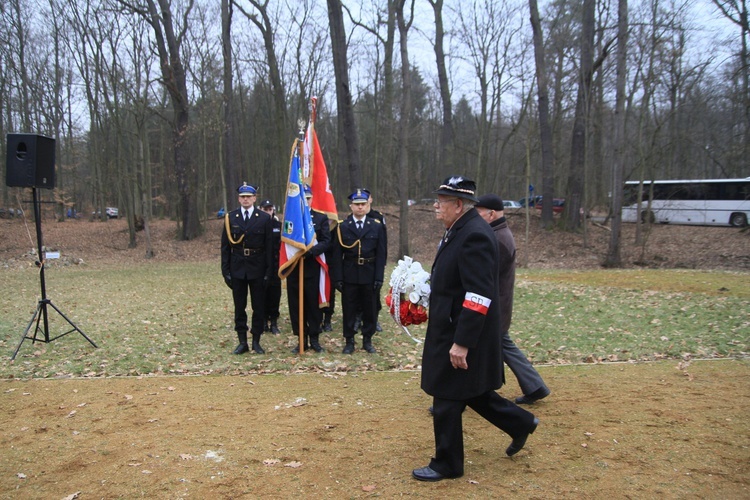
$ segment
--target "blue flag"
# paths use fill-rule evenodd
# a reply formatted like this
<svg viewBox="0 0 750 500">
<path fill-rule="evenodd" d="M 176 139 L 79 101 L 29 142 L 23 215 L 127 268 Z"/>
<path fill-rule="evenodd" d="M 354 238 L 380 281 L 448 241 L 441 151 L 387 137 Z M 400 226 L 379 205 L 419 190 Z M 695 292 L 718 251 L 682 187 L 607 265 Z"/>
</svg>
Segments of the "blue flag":
<svg viewBox="0 0 750 500">
<path fill-rule="evenodd" d="M 285 279 L 293 270 L 301 257 L 315 244 L 315 233 L 310 212 L 310 208 L 304 195 L 298 146 L 299 141 L 295 140 L 292 150 L 287 188 L 287 194 L 284 211 L 284 218 L 281 230 L 281 243 L 278 274 L 281 279 Z"/>
</svg>

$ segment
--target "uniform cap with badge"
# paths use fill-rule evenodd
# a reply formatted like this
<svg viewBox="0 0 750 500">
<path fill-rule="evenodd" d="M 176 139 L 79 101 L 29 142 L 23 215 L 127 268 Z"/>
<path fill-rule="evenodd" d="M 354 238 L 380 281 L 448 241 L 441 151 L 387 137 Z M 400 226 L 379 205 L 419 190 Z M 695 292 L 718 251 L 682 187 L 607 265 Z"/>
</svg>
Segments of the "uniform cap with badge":
<svg viewBox="0 0 750 500">
<path fill-rule="evenodd" d="M 260 207 L 263 208 L 274 207 L 274 206 L 273 202 L 269 199 L 265 199 L 267 200 L 263 200 L 260 204 Z"/>
<path fill-rule="evenodd" d="M 348 198 L 352 204 L 356 204 L 367 203 L 369 199 L 369 191 L 362 189 L 358 189 L 348 196 Z"/>
<path fill-rule="evenodd" d="M 255 196 L 257 193 L 257 186 L 248 185 L 246 182 L 243 182 L 243 185 L 238 188 L 239 197 L 240 196 Z"/>
</svg>

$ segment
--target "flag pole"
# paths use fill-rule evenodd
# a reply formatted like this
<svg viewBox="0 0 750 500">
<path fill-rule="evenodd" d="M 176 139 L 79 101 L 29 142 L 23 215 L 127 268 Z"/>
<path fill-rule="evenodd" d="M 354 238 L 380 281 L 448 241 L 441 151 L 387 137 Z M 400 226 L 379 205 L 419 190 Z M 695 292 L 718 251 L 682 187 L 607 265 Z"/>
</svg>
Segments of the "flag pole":
<svg viewBox="0 0 750 500">
<path fill-rule="evenodd" d="M 299 303 L 298 311 L 299 353 L 301 356 L 304 352 L 305 341 L 304 343 L 304 324 L 305 326 L 304 316 L 304 254 L 299 258 L 298 265 L 298 305 Z M 300 159 L 303 159 L 304 132 L 304 122 L 300 119 L 300 131 L 299 129 L 300 139 L 298 142 L 298 154 Z M 302 198 L 305 203 L 304 198 L 304 193 L 302 193 Z"/>
</svg>

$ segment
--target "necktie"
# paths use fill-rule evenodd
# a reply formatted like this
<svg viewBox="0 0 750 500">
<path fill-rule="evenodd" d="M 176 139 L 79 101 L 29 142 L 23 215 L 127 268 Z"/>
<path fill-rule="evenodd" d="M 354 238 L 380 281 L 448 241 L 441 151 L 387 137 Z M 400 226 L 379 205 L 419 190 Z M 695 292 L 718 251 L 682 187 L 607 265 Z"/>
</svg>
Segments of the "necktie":
<svg viewBox="0 0 750 500">
<path fill-rule="evenodd" d="M 361 231 L 362 230 L 363 222 L 364 221 L 356 221 L 357 229 L 359 231 Z"/>
<path fill-rule="evenodd" d="M 249 218 L 249 211 L 245 210 L 244 213 L 244 221 L 247 222 Z"/>
</svg>

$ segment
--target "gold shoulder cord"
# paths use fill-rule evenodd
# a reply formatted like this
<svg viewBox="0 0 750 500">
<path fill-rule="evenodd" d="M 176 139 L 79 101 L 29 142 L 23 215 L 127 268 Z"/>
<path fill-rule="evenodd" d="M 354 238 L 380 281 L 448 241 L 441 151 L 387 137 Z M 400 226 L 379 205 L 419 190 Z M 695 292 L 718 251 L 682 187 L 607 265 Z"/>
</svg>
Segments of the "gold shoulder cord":
<svg viewBox="0 0 750 500">
<path fill-rule="evenodd" d="M 229 242 L 233 245 L 237 245 L 241 243 L 244 239 L 245 234 L 241 234 L 243 235 L 237 240 L 233 240 L 230 230 L 229 213 L 225 213 L 225 228 Z"/>
<path fill-rule="evenodd" d="M 339 242 L 342 247 L 349 249 L 353 248 L 356 244 L 358 247 L 358 259 L 361 258 L 361 243 L 360 239 L 357 239 L 354 243 L 350 245 L 346 245 L 343 243 L 340 228 L 341 230 L 341 224 L 338 224 L 337 228 L 336 229 L 338 236 Z"/>
</svg>

